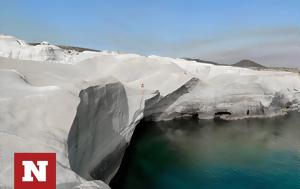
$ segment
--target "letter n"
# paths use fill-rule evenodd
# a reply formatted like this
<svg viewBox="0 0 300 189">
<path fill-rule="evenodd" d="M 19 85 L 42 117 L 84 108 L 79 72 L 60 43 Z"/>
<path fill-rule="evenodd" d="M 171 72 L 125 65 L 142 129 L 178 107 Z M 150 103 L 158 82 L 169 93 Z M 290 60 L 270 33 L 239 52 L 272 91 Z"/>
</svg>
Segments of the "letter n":
<svg viewBox="0 0 300 189">
<path fill-rule="evenodd" d="M 17 189 L 29 189 L 27 188 L 34 189 L 56 189 L 56 155 L 53 153 L 15 153 L 14 170 L 15 172 L 14 177 L 14 188 Z"/>
</svg>

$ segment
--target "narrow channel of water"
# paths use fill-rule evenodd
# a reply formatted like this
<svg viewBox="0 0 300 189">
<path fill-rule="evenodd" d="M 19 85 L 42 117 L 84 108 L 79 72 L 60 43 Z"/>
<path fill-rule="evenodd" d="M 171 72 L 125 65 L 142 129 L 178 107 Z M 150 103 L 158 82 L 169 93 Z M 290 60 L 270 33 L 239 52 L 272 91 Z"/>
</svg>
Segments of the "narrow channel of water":
<svg viewBox="0 0 300 189">
<path fill-rule="evenodd" d="M 148 122 L 142 122 L 137 128 L 119 171 L 111 183 L 112 189 L 232 189 L 295 189 L 300 188 L 300 113 L 291 113 L 285 116 L 267 119 L 250 119 L 234 121 L 206 120 L 184 119 L 158 123 Z"/>
</svg>

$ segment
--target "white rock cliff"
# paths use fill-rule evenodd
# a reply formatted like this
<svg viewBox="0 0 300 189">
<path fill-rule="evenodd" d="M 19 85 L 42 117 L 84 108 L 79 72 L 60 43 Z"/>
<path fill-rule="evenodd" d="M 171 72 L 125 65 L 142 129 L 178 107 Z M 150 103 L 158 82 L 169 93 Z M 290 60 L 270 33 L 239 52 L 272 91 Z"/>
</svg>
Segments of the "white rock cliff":
<svg viewBox="0 0 300 189">
<path fill-rule="evenodd" d="M 221 117 L 225 119 L 237 119 L 249 117 L 266 117 L 280 115 L 292 110 L 300 110 L 300 73 L 292 72 L 265 70 L 256 70 L 226 66 L 219 66 L 178 59 L 150 56 L 146 57 L 133 54 L 121 54 L 113 52 L 78 52 L 74 50 L 65 50 L 53 45 L 45 43 L 33 46 L 11 36 L 0 35 L 0 150 L 1 154 L 0 163 L 0 188 L 13 188 L 13 156 L 15 152 L 55 152 L 57 156 L 57 188 L 109 188 L 107 185 L 118 169 L 121 162 L 124 151 L 129 143 L 135 127 L 142 118 L 158 121 L 172 119 L 184 116 L 193 116 L 202 119 L 210 119 L 216 117 Z"/>
</svg>

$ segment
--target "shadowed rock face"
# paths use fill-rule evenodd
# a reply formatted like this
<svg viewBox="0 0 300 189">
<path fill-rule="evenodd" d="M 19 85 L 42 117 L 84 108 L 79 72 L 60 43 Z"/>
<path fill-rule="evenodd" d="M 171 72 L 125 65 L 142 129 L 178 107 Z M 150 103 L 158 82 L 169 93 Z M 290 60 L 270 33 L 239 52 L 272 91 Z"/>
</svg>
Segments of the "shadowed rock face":
<svg viewBox="0 0 300 189">
<path fill-rule="evenodd" d="M 101 180 L 108 183 L 116 172 L 119 166 L 127 144 L 123 136 L 119 135 L 122 128 L 128 126 L 128 104 L 124 86 L 120 83 L 112 83 L 102 87 L 98 86 L 90 87 L 81 91 L 79 96 L 81 100 L 77 110 L 77 113 L 71 128 L 68 138 L 68 149 L 70 166 L 77 174 L 88 180 Z"/>
<path fill-rule="evenodd" d="M 151 99 L 150 99 L 145 102 L 145 106 L 144 115 L 146 120 L 156 120 L 163 119 L 164 115 L 166 109 L 172 105 L 179 98 L 185 94 L 189 93 L 189 91 L 193 89 L 200 81 L 198 78 L 193 78 L 187 82 L 182 86 L 173 92 L 169 94 L 166 96 L 162 97 L 158 94 Z M 193 116 L 193 114 L 197 111 L 191 110 L 190 110 L 186 112 L 181 112 L 181 114 Z M 180 116 L 178 115 L 178 117 L 182 117 Z"/>
</svg>

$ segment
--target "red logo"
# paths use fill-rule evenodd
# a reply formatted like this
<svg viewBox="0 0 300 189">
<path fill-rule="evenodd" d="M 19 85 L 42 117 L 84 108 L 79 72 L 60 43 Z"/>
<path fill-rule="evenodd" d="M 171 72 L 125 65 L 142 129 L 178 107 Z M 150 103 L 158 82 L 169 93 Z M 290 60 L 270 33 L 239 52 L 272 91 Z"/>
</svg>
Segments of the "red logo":
<svg viewBox="0 0 300 189">
<path fill-rule="evenodd" d="M 14 189 L 56 189 L 56 157 L 55 153 L 15 153 L 14 160 Z"/>
</svg>

